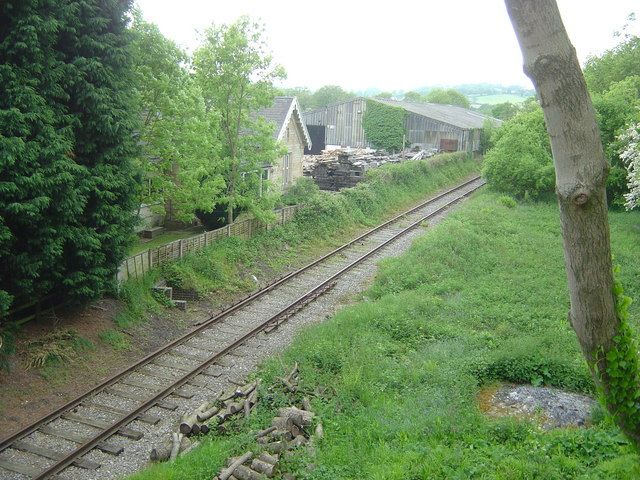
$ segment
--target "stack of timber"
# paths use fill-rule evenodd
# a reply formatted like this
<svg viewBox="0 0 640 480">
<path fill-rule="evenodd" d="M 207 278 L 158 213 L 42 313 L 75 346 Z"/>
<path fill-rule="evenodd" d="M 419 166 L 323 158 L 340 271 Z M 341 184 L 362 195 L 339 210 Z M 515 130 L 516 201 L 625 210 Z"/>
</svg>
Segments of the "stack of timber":
<svg viewBox="0 0 640 480">
<path fill-rule="evenodd" d="M 273 418 L 271 426 L 254 434 L 257 443 L 265 450 L 255 456 L 253 452 L 247 452 L 239 457 L 232 457 L 227 460 L 226 467 L 212 480 L 257 480 L 271 478 L 278 474 L 281 479 L 295 480 L 294 475 L 277 471 L 281 454 L 286 457 L 293 455 L 296 449 L 306 446 L 310 446 L 325 436 L 321 422 L 316 422 L 316 428 L 312 428 L 316 416 L 311 409 L 309 399 L 303 398 L 301 408 L 295 405 L 278 409 L 278 416 Z M 280 379 L 288 392 L 293 393 L 297 391 L 299 369 L 297 363 L 290 374 Z"/>
<path fill-rule="evenodd" d="M 361 149 L 340 149 L 336 150 L 324 151 L 321 155 L 305 156 L 304 167 L 304 175 L 312 177 L 320 189 L 334 191 L 354 186 L 365 178 L 365 172 L 369 169 L 378 167 L 387 163 L 397 163 L 409 160 L 418 160 L 432 156 L 435 152 L 424 150 L 408 150 L 395 154 L 389 154 L 383 150 Z"/>
<path fill-rule="evenodd" d="M 260 379 L 242 386 L 221 392 L 213 399 L 201 405 L 193 411 L 185 413 L 181 418 L 178 427 L 178 432 L 172 433 L 171 437 L 164 439 L 162 443 L 152 448 L 150 455 L 150 460 L 155 462 L 172 461 L 180 455 L 189 451 L 196 446 L 198 442 L 192 443 L 188 437 L 200 434 L 207 434 L 213 429 L 220 431 L 225 430 L 225 422 L 233 417 L 242 415 L 247 418 L 257 402 Z"/>
</svg>

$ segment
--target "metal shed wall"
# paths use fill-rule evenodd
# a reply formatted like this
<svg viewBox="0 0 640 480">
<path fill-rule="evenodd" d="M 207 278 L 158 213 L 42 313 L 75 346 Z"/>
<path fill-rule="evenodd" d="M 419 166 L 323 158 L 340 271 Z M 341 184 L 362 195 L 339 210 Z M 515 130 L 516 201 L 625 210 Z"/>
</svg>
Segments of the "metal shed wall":
<svg viewBox="0 0 640 480">
<path fill-rule="evenodd" d="M 362 125 L 362 120 L 366 107 L 366 100 L 363 98 L 357 98 L 353 100 L 332 105 L 302 114 L 306 125 L 322 125 L 326 126 L 325 145 L 339 145 L 345 147 L 363 148 L 371 146 L 365 137 Z"/>
<path fill-rule="evenodd" d="M 362 120 L 366 107 L 366 98 L 357 98 L 353 100 L 332 105 L 304 113 L 303 118 L 307 125 L 321 125 L 326 126 L 325 144 L 357 148 L 372 147 L 366 138 L 362 124 Z M 407 145 L 414 144 L 421 144 L 428 148 L 439 148 L 441 139 L 454 139 L 458 141 L 458 150 L 463 151 L 478 151 L 479 147 L 480 130 L 476 129 L 470 130 L 462 128 L 411 112 L 408 113 L 405 123 L 405 128 L 407 132 Z"/>
</svg>

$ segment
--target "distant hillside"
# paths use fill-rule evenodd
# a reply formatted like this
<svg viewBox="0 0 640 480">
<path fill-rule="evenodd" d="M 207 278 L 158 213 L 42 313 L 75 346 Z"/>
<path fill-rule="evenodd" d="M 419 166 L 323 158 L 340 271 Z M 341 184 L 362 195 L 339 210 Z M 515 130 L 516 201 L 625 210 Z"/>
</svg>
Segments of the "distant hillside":
<svg viewBox="0 0 640 480">
<path fill-rule="evenodd" d="M 473 105 L 492 105 L 506 102 L 519 103 L 523 101 L 527 98 L 535 95 L 535 91 L 518 85 L 506 85 L 482 83 L 472 84 L 425 86 L 411 90 L 423 94 L 427 93 L 434 88 L 452 88 L 467 96 Z M 367 97 L 372 97 L 382 92 L 382 90 L 375 88 L 367 88 L 353 93 Z M 392 93 L 393 98 L 402 99 L 406 90 L 395 89 L 397 90 L 386 91 Z"/>
</svg>

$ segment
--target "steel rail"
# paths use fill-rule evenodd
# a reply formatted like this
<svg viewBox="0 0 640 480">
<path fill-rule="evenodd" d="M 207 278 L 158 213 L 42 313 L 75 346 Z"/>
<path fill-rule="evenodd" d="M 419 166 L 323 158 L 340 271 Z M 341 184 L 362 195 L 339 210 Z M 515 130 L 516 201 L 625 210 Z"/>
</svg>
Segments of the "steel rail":
<svg viewBox="0 0 640 480">
<path fill-rule="evenodd" d="M 118 382 L 124 376 L 149 363 L 154 359 L 188 340 L 217 322 L 291 279 L 301 274 L 359 241 L 442 198 L 477 181 L 480 177 L 475 177 L 463 183 L 447 190 L 398 215 L 301 268 L 281 278 L 216 315 L 210 317 L 198 326 L 168 344 L 149 354 L 134 364 L 122 370 L 103 382 L 8 438 L 0 442 L 0 451 L 10 447 L 16 441 L 38 430 L 41 426 L 54 420 L 104 389 Z M 83 444 L 34 478 L 45 478 L 63 470 L 76 459 L 92 449 L 102 441 L 115 433 L 119 428 L 135 419 L 140 413 L 145 411 L 188 382 L 194 376 L 234 348 L 243 343 L 253 335 L 264 329 L 276 319 L 282 317 L 305 301 L 315 295 L 334 280 L 378 251 L 392 241 L 401 236 L 425 220 L 457 202 L 482 186 L 481 184 L 414 223 L 350 264 L 274 315 L 257 327 L 180 378 L 171 385 L 140 405 L 131 413 L 123 417 L 107 429 Z"/>
<path fill-rule="evenodd" d="M 295 277 L 300 275 L 315 266 L 365 238 L 405 217 L 454 192 L 463 188 L 481 178 L 477 176 L 431 198 L 360 235 L 354 239 L 295 271 L 288 274 L 248 296 L 219 313 L 210 317 L 199 325 L 165 345 L 147 355 L 133 364 L 117 372 L 107 379 L 78 396 L 50 413 L 45 415 L 19 431 L 4 439 L 0 443 L 0 452 L 10 447 L 12 443 L 22 439 L 36 431 L 42 426 L 58 418 L 66 412 L 80 405 L 86 400 L 116 383 L 123 377 L 141 367 L 150 363 L 156 358 L 188 340 L 231 314 Z"/>
<path fill-rule="evenodd" d="M 469 191 L 456 198 L 434 211 L 414 222 L 408 226 L 334 274 L 295 300 L 287 306 L 218 352 L 207 359 L 201 364 L 185 374 L 171 385 L 158 393 L 131 412 L 123 416 L 112 425 L 89 440 L 33 478 L 33 480 L 42 480 L 59 473 L 69 466 L 79 457 L 87 453 L 133 420 L 139 415 L 188 382 L 194 376 L 199 374 L 210 365 L 266 328 L 275 320 L 288 312 L 307 299 L 328 286 L 356 266 L 368 259 L 390 243 L 412 230 L 426 220 L 449 208 L 480 188 L 485 184 L 480 184 Z"/>
</svg>

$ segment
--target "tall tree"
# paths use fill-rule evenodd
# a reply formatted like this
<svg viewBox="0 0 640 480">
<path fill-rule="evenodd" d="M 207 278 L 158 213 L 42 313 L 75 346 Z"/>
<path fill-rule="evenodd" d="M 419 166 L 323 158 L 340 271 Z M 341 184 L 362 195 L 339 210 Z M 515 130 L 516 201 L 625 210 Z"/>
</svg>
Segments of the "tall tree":
<svg viewBox="0 0 640 480">
<path fill-rule="evenodd" d="M 558 199 L 571 304 L 569 318 L 596 381 L 603 388 L 608 408 L 626 434 L 640 446 L 640 400 L 637 346 L 625 321 L 628 299 L 621 295 L 621 287 L 614 282 L 613 276 L 605 185 L 609 167 L 604 155 L 594 110 L 576 54 L 564 27 L 555 0 L 504 0 L 523 54 L 525 72 L 532 80 L 541 102 L 550 138 L 556 174 L 556 191 Z"/>
<path fill-rule="evenodd" d="M 312 108 L 320 108 L 335 103 L 349 100 L 355 97 L 355 95 L 345 90 L 341 87 L 336 85 L 328 85 L 320 88 L 313 93 L 311 100 Z"/>
<path fill-rule="evenodd" d="M 470 103 L 467 97 L 463 94 L 454 89 L 450 89 L 434 88 L 427 93 L 425 99 L 427 102 L 434 103 L 452 105 L 460 106 L 466 108 L 470 108 Z"/>
<path fill-rule="evenodd" d="M 0 311 L 7 308 L 10 297 L 31 298 L 54 291 L 68 294 L 72 298 L 96 297 L 112 284 L 118 264 L 125 255 L 134 222 L 135 182 L 132 161 L 135 151 L 133 132 L 136 126 L 131 90 L 131 65 L 129 51 L 129 34 L 126 27 L 130 2 L 115 0 L 80 0 L 60 2 L 49 0 L 11 0 L 0 3 L 0 192 Z"/>
<path fill-rule="evenodd" d="M 194 53 L 194 64 L 196 76 L 203 93 L 207 109 L 217 111 L 220 117 L 218 138 L 223 148 L 224 172 L 226 184 L 226 191 L 222 201 L 227 205 L 227 221 L 232 223 L 236 207 L 245 207 L 259 214 L 262 200 L 256 187 L 262 174 L 262 165 L 272 163 L 281 151 L 272 135 L 272 126 L 255 115 L 258 110 L 271 105 L 277 92 L 273 85 L 274 80 L 286 78 L 282 67 L 274 63 L 263 38 L 263 27 L 246 17 L 242 17 L 230 25 L 212 26 L 205 31 L 203 43 Z"/>
<path fill-rule="evenodd" d="M 426 101 L 423 95 L 418 92 L 413 91 L 409 91 L 404 94 L 403 101 L 421 103 L 419 102 L 424 102 Z"/>
<path fill-rule="evenodd" d="M 141 153 L 138 163 L 143 173 L 140 191 L 140 202 L 153 205 L 156 211 L 172 215 L 168 219 L 188 222 L 193 219 L 196 211 L 211 212 L 218 201 L 225 185 L 221 170 L 218 147 L 215 136 L 218 120 L 217 111 L 206 110 L 200 87 L 188 71 L 190 57 L 173 42 L 163 36 L 156 25 L 144 21 L 140 13 L 135 11 L 132 28 L 135 90 L 142 121 L 140 132 Z"/>
</svg>

